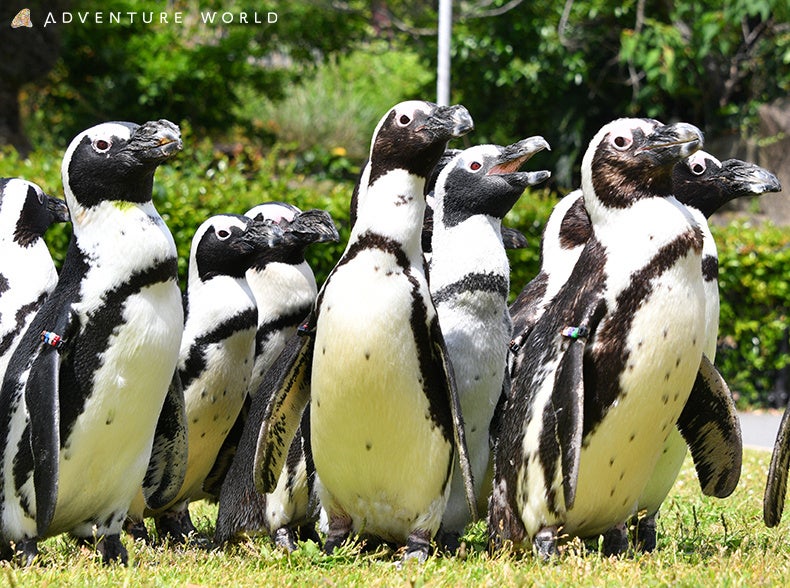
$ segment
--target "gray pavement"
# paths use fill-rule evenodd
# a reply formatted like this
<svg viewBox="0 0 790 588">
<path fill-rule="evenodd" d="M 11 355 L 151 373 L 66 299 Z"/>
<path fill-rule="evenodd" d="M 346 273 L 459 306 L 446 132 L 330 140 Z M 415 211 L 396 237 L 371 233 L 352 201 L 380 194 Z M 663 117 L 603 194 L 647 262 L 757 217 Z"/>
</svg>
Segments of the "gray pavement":
<svg viewBox="0 0 790 588">
<path fill-rule="evenodd" d="M 739 415 L 741 426 L 743 443 L 744 447 L 772 450 L 775 442 L 776 436 L 783 413 L 781 410 L 773 410 L 769 411 L 749 412 L 740 412 Z"/>
</svg>

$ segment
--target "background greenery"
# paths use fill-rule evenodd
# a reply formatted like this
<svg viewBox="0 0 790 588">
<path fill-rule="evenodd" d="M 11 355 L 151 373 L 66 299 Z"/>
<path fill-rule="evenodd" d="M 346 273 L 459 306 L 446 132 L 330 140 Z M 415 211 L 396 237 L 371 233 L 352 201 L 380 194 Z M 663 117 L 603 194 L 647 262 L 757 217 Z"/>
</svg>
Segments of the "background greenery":
<svg viewBox="0 0 790 588">
<path fill-rule="evenodd" d="M 3 60 L 3 89 L 18 88 L 19 122 L 28 142 L 0 153 L 0 176 L 21 176 L 40 183 L 47 191 L 60 195 L 59 158 L 73 135 L 100 121 L 167 118 L 182 125 L 185 151 L 158 172 L 154 200 L 177 238 L 183 274 L 192 232 L 207 216 L 219 212 L 244 212 L 261 201 L 278 200 L 329 210 L 341 230 L 341 244 L 316 247 L 309 253 L 320 281 L 338 258 L 348 235 L 348 204 L 353 183 L 377 120 L 389 106 L 403 99 L 434 97 L 437 4 L 433 1 L 377 0 L 310 0 L 255 3 L 239 0 L 61 0 L 57 2 L 10 0 L 0 10 L 4 15 L 30 5 L 36 29 L 2 30 L 0 46 L 8 52 L 8 35 L 48 31 L 47 46 L 58 48 L 48 75 L 31 80 L 22 52 Z M 525 194 L 506 220 L 529 236 L 531 248 L 512 254 L 514 292 L 536 274 L 542 226 L 557 198 L 577 185 L 579 160 L 588 140 L 604 122 L 625 115 L 687 120 L 701 127 L 708 137 L 755 138 L 758 107 L 787 95 L 790 88 L 790 5 L 784 0 L 689 1 L 626 0 L 615 6 L 603 0 L 466 0 L 454 2 L 452 100 L 468 106 L 477 128 L 455 147 L 489 141 L 508 143 L 529 135 L 542 134 L 552 145 L 529 165 L 553 170 L 547 188 Z M 744 405 L 783 405 L 786 401 L 789 229 L 741 222 L 714 230 L 720 248 L 722 304 L 718 365 Z M 184 24 L 89 24 L 40 26 L 48 9 L 73 11 L 184 12 Z M 202 25 L 201 11 L 255 12 L 255 8 L 278 13 L 276 25 Z M 60 227 L 48 236 L 56 259 L 64 255 L 69 227 Z M 12 109 L 0 109 L 0 119 L 13 114 Z"/>
</svg>

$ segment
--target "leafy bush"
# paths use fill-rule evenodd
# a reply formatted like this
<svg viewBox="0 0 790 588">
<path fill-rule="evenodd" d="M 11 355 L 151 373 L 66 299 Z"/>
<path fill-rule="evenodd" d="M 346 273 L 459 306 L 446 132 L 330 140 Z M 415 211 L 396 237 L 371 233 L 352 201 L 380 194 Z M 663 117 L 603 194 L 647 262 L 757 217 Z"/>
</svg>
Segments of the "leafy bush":
<svg viewBox="0 0 790 588">
<path fill-rule="evenodd" d="M 787 345 L 790 290 L 787 279 L 790 274 L 790 231 L 768 224 L 757 227 L 740 222 L 724 228 L 716 227 L 712 228 L 719 250 L 719 282 L 721 302 L 719 340 L 716 363 L 728 382 L 732 390 L 737 392 L 740 405 L 786 406 L 787 400 L 778 375 L 790 364 Z"/>
<path fill-rule="evenodd" d="M 307 164 L 315 161 L 318 165 L 307 165 L 314 173 L 327 169 L 322 164 L 331 159 L 331 151 L 342 151 L 348 159 L 360 161 L 367 157 L 372 132 L 382 115 L 394 104 L 403 100 L 418 98 L 426 93 L 426 85 L 433 81 L 433 73 L 417 54 L 408 49 L 393 50 L 384 43 L 373 43 L 344 56 L 334 57 L 319 65 L 300 84 L 289 87 L 282 99 L 271 99 L 252 92 L 245 96 L 239 117 L 252 121 L 253 126 L 271 131 L 282 142 L 293 146 L 294 150 L 304 155 Z"/>
</svg>

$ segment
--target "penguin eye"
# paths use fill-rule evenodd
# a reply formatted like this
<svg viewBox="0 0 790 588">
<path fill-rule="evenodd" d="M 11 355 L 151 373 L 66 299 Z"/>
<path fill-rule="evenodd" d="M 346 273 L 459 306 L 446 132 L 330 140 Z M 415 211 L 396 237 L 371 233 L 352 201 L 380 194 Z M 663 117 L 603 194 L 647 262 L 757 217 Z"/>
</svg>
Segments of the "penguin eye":
<svg viewBox="0 0 790 588">
<path fill-rule="evenodd" d="M 698 162 L 691 165 L 691 171 L 696 175 L 702 175 L 705 171 L 705 166 Z"/>
<path fill-rule="evenodd" d="M 468 166 L 469 169 L 474 172 L 479 170 L 483 167 L 481 163 L 476 161 L 472 161 Z"/>
<path fill-rule="evenodd" d="M 96 152 L 101 153 L 106 153 L 111 148 L 112 144 L 110 141 L 103 139 L 98 139 L 93 142 L 92 146 Z"/>
<path fill-rule="evenodd" d="M 43 193 L 39 192 L 37 195 L 37 197 L 39 204 L 43 205 L 44 203 L 44 197 Z"/>
<path fill-rule="evenodd" d="M 223 229 L 221 229 L 216 232 L 217 237 L 221 240 L 227 240 L 230 236 L 231 235 L 230 231 Z"/>
<path fill-rule="evenodd" d="M 616 136 L 612 141 L 612 142 L 616 149 L 623 151 L 629 148 L 633 142 L 631 137 L 621 136 Z"/>
<path fill-rule="evenodd" d="M 405 127 L 406 126 L 411 122 L 411 118 L 408 115 L 404 114 L 399 117 L 398 122 L 399 126 Z"/>
</svg>

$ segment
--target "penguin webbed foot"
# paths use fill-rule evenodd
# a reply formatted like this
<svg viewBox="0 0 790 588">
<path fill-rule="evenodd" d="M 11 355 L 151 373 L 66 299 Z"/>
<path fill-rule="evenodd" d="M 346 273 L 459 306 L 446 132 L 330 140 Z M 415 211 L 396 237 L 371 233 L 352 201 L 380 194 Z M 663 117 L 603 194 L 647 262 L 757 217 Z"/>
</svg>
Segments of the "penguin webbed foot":
<svg viewBox="0 0 790 588">
<path fill-rule="evenodd" d="M 38 555 L 38 539 L 34 538 L 20 540 L 19 542 L 4 543 L 0 549 L 0 559 L 4 561 L 10 561 L 15 567 L 29 567 L 33 565 Z"/>
<path fill-rule="evenodd" d="M 94 551 L 101 556 L 103 565 L 110 565 L 116 563 L 126 566 L 128 563 L 128 553 L 121 541 L 120 534 L 111 534 L 98 537 L 75 537 L 78 543 Z"/>
<path fill-rule="evenodd" d="M 605 557 L 618 556 L 627 552 L 629 546 L 628 533 L 628 527 L 626 523 L 619 523 L 603 533 L 602 548 L 602 552 Z"/>
<path fill-rule="evenodd" d="M 176 545 L 189 545 L 200 548 L 207 549 L 211 548 L 211 541 L 201 535 L 193 523 L 190 516 L 187 504 L 184 508 L 163 513 L 155 519 L 156 530 L 161 541 L 167 539 Z"/>
<path fill-rule="evenodd" d="M 650 515 L 638 519 L 635 523 L 635 531 L 633 541 L 636 550 L 645 553 L 649 553 L 654 551 L 657 544 L 657 538 L 656 515 Z"/>
<path fill-rule="evenodd" d="M 543 561 L 547 562 L 558 556 L 558 546 L 557 542 L 558 536 L 558 529 L 555 525 L 549 527 L 545 527 L 538 531 L 533 539 L 533 546 L 535 555 Z"/>
<path fill-rule="evenodd" d="M 315 523 L 308 523 L 297 526 L 296 535 L 299 541 L 305 542 L 310 541 L 314 542 L 317 546 L 322 546 L 322 540 L 316 528 Z"/>
<path fill-rule="evenodd" d="M 289 553 L 294 552 L 298 548 L 296 538 L 294 532 L 289 527 L 282 527 L 277 529 L 273 535 L 273 539 L 276 546 L 284 550 Z"/>
<path fill-rule="evenodd" d="M 410 561 L 415 561 L 423 565 L 427 560 L 430 554 L 430 549 L 431 533 L 426 530 L 418 529 L 411 532 L 407 539 L 405 552 L 399 565 L 404 565 Z"/>
<path fill-rule="evenodd" d="M 151 545 L 152 541 L 144 521 L 135 521 L 129 518 L 128 517 L 124 525 L 124 531 L 131 537 L 133 541 L 141 541 L 147 545 Z"/>
<path fill-rule="evenodd" d="M 328 533 L 323 548 L 325 554 L 330 555 L 347 540 L 350 535 L 352 527 L 352 521 L 350 517 L 341 515 L 329 515 Z"/>
<path fill-rule="evenodd" d="M 455 555 L 460 548 L 461 543 L 460 540 L 460 533 L 456 531 L 447 531 L 440 528 L 440 529 L 436 537 L 436 541 L 442 551 L 451 555 Z"/>
</svg>

